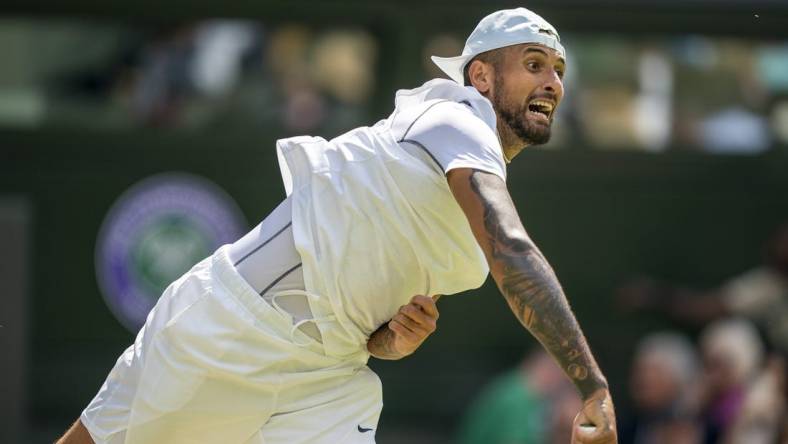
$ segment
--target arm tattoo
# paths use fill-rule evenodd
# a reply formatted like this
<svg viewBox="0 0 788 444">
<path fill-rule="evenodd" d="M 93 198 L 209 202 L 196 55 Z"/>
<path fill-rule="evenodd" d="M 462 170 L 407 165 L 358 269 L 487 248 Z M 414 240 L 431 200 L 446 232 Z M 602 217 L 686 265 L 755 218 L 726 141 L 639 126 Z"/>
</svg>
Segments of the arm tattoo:
<svg viewBox="0 0 788 444">
<path fill-rule="evenodd" d="M 554 272 L 543 255 L 530 240 L 522 227 L 504 184 L 497 179 L 493 182 L 483 173 L 475 171 L 469 177 L 471 190 L 478 198 L 483 210 L 485 235 L 489 246 L 488 260 L 499 288 L 514 313 L 523 325 L 534 335 L 565 371 L 585 399 L 600 388 L 606 388 L 607 384 L 594 359 Z"/>
</svg>

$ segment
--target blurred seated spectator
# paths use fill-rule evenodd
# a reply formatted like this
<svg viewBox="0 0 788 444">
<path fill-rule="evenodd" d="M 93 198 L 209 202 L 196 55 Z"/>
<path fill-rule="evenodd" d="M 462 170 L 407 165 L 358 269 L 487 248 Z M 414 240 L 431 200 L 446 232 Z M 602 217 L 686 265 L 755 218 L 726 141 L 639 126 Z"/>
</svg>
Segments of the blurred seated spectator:
<svg viewBox="0 0 788 444">
<path fill-rule="evenodd" d="M 540 350 L 528 356 L 519 367 L 499 376 L 486 387 L 467 411 L 461 424 L 457 442 L 461 444 L 567 444 L 571 438 L 571 429 L 575 413 L 582 407 L 581 400 L 571 384 L 562 371 L 549 355 Z"/>
<path fill-rule="evenodd" d="M 661 311 L 673 319 L 701 324 L 732 315 L 745 317 L 754 322 L 769 340 L 770 346 L 784 355 L 788 354 L 788 222 L 777 230 L 766 246 L 766 260 L 763 264 L 732 278 L 717 288 L 706 291 L 697 291 L 670 284 L 648 277 L 639 277 L 621 286 L 618 290 L 618 297 L 622 306 L 629 309 L 642 310 Z"/>
<path fill-rule="evenodd" d="M 547 423 L 548 430 L 545 442 L 551 444 L 565 444 L 571 442 L 573 422 L 576 414 L 582 407 L 582 402 L 575 389 L 572 385 L 564 383 L 550 395 L 549 416 Z M 551 371 L 560 370 L 555 364 Z M 566 381 L 566 378 L 562 375 L 562 381 Z"/>
<path fill-rule="evenodd" d="M 684 337 L 676 333 L 664 332 L 649 335 L 639 342 L 631 371 L 629 392 L 633 402 L 633 410 L 630 418 L 623 418 L 619 430 L 619 443 L 624 444 L 694 444 L 700 442 L 701 430 L 693 412 L 693 397 L 698 375 L 698 360 L 692 344 Z"/>
<path fill-rule="evenodd" d="M 773 376 L 782 370 L 776 362 L 764 370 L 762 366 L 763 356 L 763 346 L 755 328 L 750 322 L 740 319 L 725 319 L 709 325 L 701 334 L 700 345 L 704 367 L 699 406 L 704 422 L 705 436 L 704 443 L 745 444 L 769 444 L 775 442 L 781 417 L 780 410 L 784 402 L 780 386 L 780 378 Z"/>
<path fill-rule="evenodd" d="M 725 442 L 732 444 L 740 443 L 757 444 L 788 443 L 788 438 L 785 428 L 788 424 L 786 420 L 786 398 L 779 395 L 785 391 L 785 360 L 778 357 L 772 357 L 765 368 L 757 377 L 750 386 L 744 399 L 741 412 L 733 423 Z"/>
</svg>

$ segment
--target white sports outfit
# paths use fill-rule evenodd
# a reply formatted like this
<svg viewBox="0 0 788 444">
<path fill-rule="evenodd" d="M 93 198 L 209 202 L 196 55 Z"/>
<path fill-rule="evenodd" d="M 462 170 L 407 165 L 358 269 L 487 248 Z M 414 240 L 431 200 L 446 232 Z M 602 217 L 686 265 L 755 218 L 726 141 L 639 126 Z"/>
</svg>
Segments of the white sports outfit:
<svg viewBox="0 0 788 444">
<path fill-rule="evenodd" d="M 167 288 L 132 346 L 121 356 L 97 395 L 80 417 L 97 443 L 372 443 L 382 407 L 380 379 L 365 365 L 369 356 L 365 346 L 369 336 L 415 294 L 451 294 L 481 286 L 488 273 L 487 262 L 446 182 L 445 173 L 456 168 L 474 168 L 505 177 L 506 171 L 491 104 L 472 87 L 464 87 L 447 80 L 433 80 L 417 89 L 397 92 L 395 112 L 373 126 L 358 128 L 329 141 L 311 136 L 279 140 L 277 147 L 288 198 L 264 221 L 235 244 L 222 247 Z"/>
</svg>

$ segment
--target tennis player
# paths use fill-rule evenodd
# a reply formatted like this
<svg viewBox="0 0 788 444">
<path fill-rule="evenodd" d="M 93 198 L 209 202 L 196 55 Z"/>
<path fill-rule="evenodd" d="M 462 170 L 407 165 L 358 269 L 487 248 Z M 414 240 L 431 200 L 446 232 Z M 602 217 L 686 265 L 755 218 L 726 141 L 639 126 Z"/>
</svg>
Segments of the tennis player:
<svg viewBox="0 0 788 444">
<path fill-rule="evenodd" d="M 381 380 L 365 365 L 370 355 L 393 360 L 411 354 L 437 327 L 436 297 L 479 287 L 490 272 L 515 316 L 555 359 L 580 392 L 584 403 L 573 424 L 574 443 L 616 443 L 615 415 L 608 387 L 550 265 L 526 232 L 506 187 L 506 166 L 523 148 L 548 142 L 555 111 L 563 98 L 564 51 L 555 28 L 530 10 L 519 8 L 495 12 L 482 20 L 468 38 L 461 56 L 432 59 L 452 80 L 435 79 L 418 88 L 397 92 L 393 114 L 371 126 L 358 128 L 330 140 L 303 136 L 278 141 L 277 147 L 287 198 L 261 223 L 236 243 L 222 247 L 167 288 L 133 343 L 120 357 L 101 388 L 61 443 L 372 443 L 382 406 Z"/>
</svg>

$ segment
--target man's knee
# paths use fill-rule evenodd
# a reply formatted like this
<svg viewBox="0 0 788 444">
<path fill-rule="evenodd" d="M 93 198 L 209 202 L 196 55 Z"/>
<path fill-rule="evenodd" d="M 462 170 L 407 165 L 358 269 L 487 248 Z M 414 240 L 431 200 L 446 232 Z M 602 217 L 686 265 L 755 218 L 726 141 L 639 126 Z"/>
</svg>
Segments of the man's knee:
<svg viewBox="0 0 788 444">
<path fill-rule="evenodd" d="M 87 429 L 79 418 L 55 444 L 95 444 L 90 434 Z"/>
</svg>

